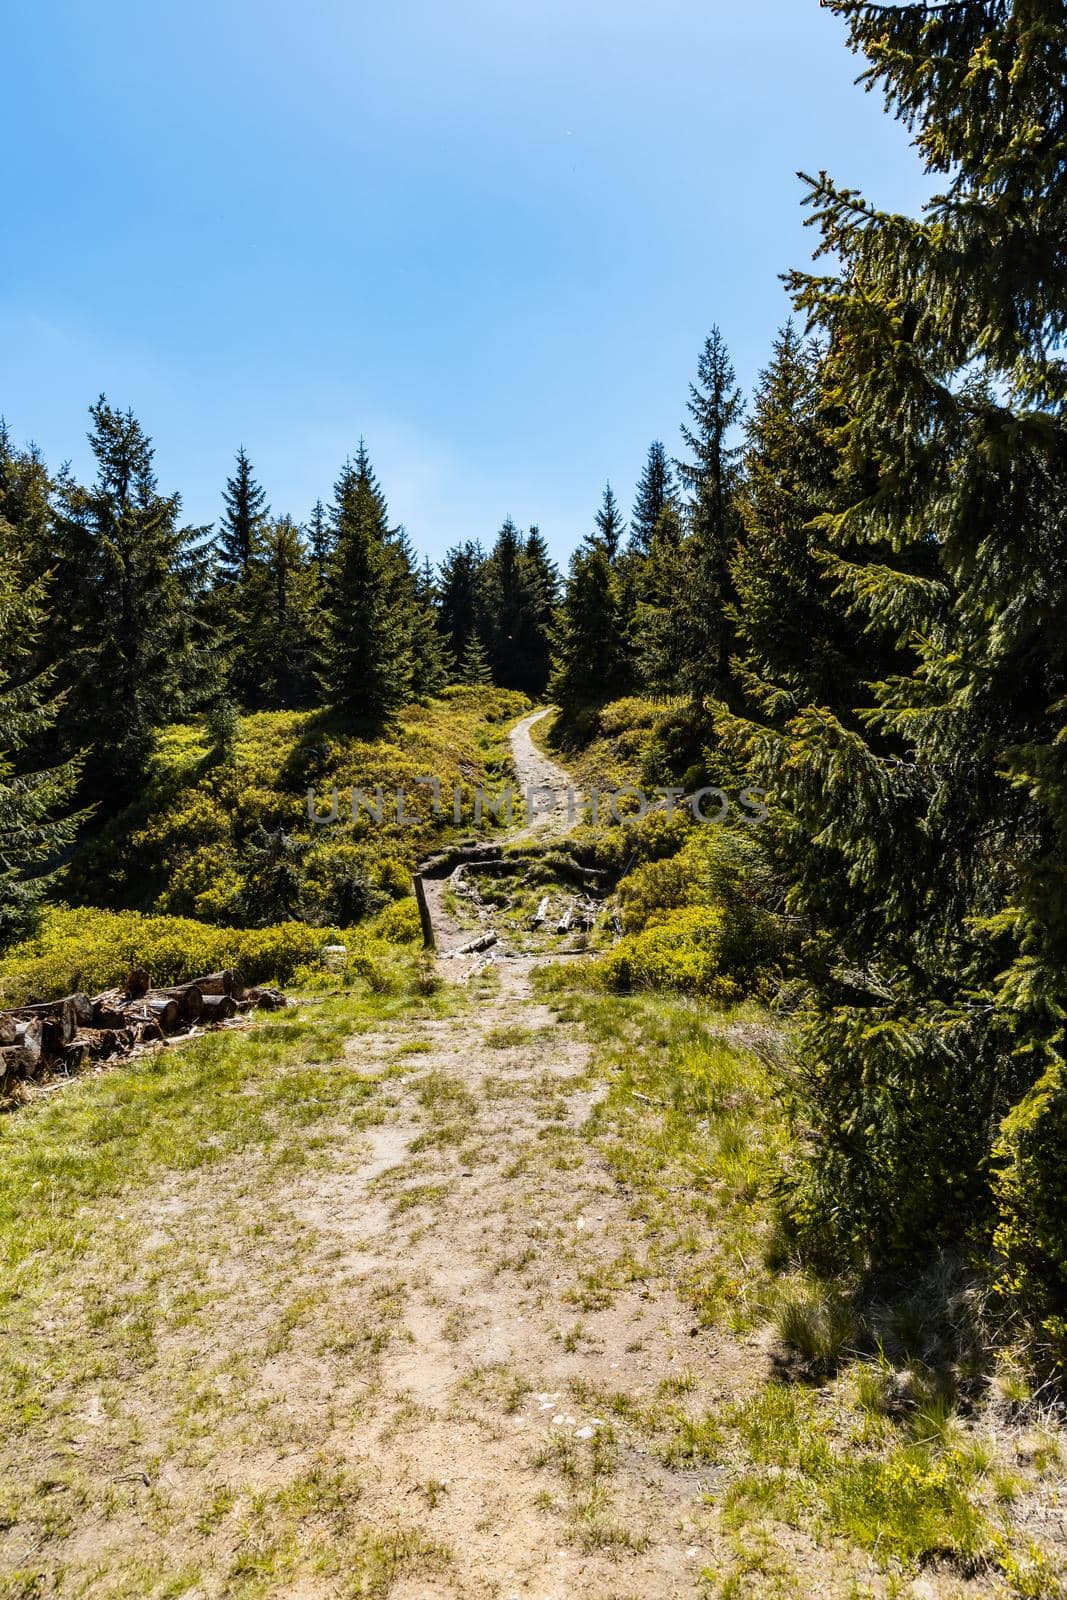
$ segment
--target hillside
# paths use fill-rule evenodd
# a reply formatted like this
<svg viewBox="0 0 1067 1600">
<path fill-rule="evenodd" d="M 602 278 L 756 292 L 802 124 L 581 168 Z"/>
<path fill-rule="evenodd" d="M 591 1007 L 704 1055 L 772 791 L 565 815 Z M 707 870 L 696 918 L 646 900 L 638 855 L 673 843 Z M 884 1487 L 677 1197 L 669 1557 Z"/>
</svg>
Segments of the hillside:
<svg viewBox="0 0 1067 1600">
<path fill-rule="evenodd" d="M 972 1406 L 982 1321 L 952 1278 L 879 1306 L 799 1270 L 782 1235 L 774 1188 L 798 1147 L 777 1088 L 790 1045 L 781 1020 L 742 994 L 761 970 L 770 996 L 782 951 L 756 946 L 758 859 L 736 868 L 728 833 L 654 818 L 568 832 L 564 807 L 497 837 L 484 895 L 453 870 L 437 907 L 438 965 L 382 935 L 403 901 L 353 938 L 351 965 L 277 1016 L 72 1083 L 0 1122 L 0 1241 L 9 1271 L 0 1299 L 0 1457 L 5 1485 L 0 1550 L 12 1594 L 455 1597 L 540 1592 L 548 1550 L 559 1591 L 601 1600 L 755 1596 L 1052 1595 L 1067 1549 L 1035 1518 L 1062 1483 L 1062 1439 L 1054 1417 L 1015 1419 L 1007 1371 L 993 1400 Z M 558 936 L 555 915 L 583 895 L 573 869 L 596 860 L 604 937 Z M 500 760 L 507 722 L 476 723 L 462 697 L 428 712 L 432 725 Z M 660 970 L 634 972 L 641 938 L 659 934 Z M 616 770 L 631 707 L 606 717 Z M 526 717 L 513 743 L 518 776 L 530 775 Z M 541 764 L 536 774 L 560 791 L 574 774 Z M 730 954 L 747 906 L 747 960 Z M 497 943 L 463 955 L 472 926 Z M 546 897 L 555 912 L 535 929 L 529 909 Z"/>
</svg>

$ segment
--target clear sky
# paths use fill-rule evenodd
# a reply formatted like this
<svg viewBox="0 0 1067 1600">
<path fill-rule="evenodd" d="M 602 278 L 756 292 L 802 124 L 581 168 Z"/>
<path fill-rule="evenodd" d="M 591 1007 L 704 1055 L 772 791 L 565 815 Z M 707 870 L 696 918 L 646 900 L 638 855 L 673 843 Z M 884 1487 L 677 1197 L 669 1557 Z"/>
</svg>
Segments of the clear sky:
<svg viewBox="0 0 1067 1600">
<path fill-rule="evenodd" d="M 0 407 L 15 437 L 88 472 L 85 410 L 99 392 L 136 412 L 156 442 L 161 487 L 181 490 L 189 520 L 213 521 L 235 448 L 244 443 L 277 511 L 303 518 L 363 434 L 396 518 L 432 557 L 465 536 L 490 540 L 505 515 L 540 526 L 561 558 L 589 527 L 606 477 L 628 508 L 649 440 L 661 436 L 673 451 L 699 347 L 712 322 L 721 324 L 747 389 L 788 306 L 777 273 L 810 255 L 795 171 L 824 169 L 883 204 L 914 210 L 927 187 L 905 134 L 859 86 L 840 23 L 806 0 L 213 0 L 7 0 L 0 58 L 0 127 L 4 156 L 0 232 Z"/>
</svg>

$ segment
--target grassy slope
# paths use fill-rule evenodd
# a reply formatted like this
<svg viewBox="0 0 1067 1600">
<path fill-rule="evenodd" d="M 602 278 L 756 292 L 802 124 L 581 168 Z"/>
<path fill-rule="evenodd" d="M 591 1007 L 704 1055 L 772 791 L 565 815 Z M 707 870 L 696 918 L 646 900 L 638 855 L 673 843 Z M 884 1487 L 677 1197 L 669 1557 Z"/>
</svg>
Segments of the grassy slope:
<svg viewBox="0 0 1067 1600">
<path fill-rule="evenodd" d="M 408 707 L 388 733 L 376 738 L 357 737 L 325 713 L 261 713 L 244 717 L 231 758 L 213 761 L 203 727 L 183 724 L 164 731 L 142 798 L 81 849 L 67 877 L 67 895 L 84 903 L 192 916 L 221 923 L 238 919 L 248 866 L 248 847 L 260 838 L 259 830 L 283 827 L 299 852 L 309 910 L 332 922 L 336 914 L 329 902 L 330 867 L 339 859 L 354 862 L 369 875 L 372 887 L 388 897 L 406 893 L 411 866 L 419 853 L 452 829 L 451 790 L 459 784 L 466 792 L 465 817 L 470 817 L 472 788 L 502 784 L 508 769 L 507 729 L 528 705 L 523 696 L 505 691 L 456 688 L 428 704 Z M 364 810 L 357 824 L 350 819 L 352 790 L 358 788 L 373 800 L 377 785 L 385 791 L 386 819 L 378 826 Z M 320 828 L 307 819 L 307 793 L 312 787 L 324 812 L 332 789 L 340 791 L 340 825 Z M 432 794 L 415 780 L 432 776 L 440 779 L 446 808 L 442 816 L 432 815 Z M 398 786 L 406 790 L 406 814 L 417 819 L 413 827 L 388 820 Z"/>
<path fill-rule="evenodd" d="M 674 1470 L 697 1471 L 710 1479 L 732 1553 L 730 1570 L 706 1573 L 709 1596 L 791 1598 L 810 1589 L 810 1549 L 835 1545 L 869 1554 L 872 1586 L 852 1589 L 854 1597 L 909 1595 L 913 1576 L 931 1565 L 941 1570 L 934 1595 L 999 1592 L 1037 1598 L 1060 1595 L 1064 1553 L 1034 1531 L 1039 1506 L 1063 1493 L 1063 1429 L 1052 1413 L 1028 1401 L 1024 1381 L 1003 1370 L 989 1386 L 960 1361 L 951 1316 L 968 1314 L 927 1284 L 862 1318 L 828 1286 L 806 1279 L 780 1252 L 774 1220 L 774 1185 L 795 1138 L 777 1098 L 773 1057 L 782 1044 L 754 1006 L 723 1013 L 668 996 L 590 995 L 574 972 L 549 971 L 541 982 L 563 1019 L 581 1019 L 594 1045 L 593 1071 L 606 1086 L 586 1128 L 643 1223 L 644 1257 L 625 1256 L 585 1280 L 578 1308 L 595 1309 L 634 1276 L 662 1275 L 692 1305 L 695 1321 L 769 1348 L 771 1373 L 743 1403 L 725 1397 L 710 1408 L 685 1367 L 664 1379 L 651 1405 L 609 1386 L 581 1389 L 574 1400 L 597 1409 Z M 826 1593 L 838 1593 L 844 1564 Z"/>
<path fill-rule="evenodd" d="M 0 957 L 0 1002 L 17 1003 L 116 984 L 133 965 L 146 965 L 160 984 L 237 964 L 250 981 L 308 982 L 325 943 L 346 943 L 356 964 L 375 961 L 378 942 L 407 942 L 418 936 L 411 906 L 397 906 L 356 932 L 351 925 L 392 900 L 409 895 L 411 867 L 419 856 L 454 832 L 452 786 L 463 788 L 463 828 L 469 826 L 475 786 L 492 793 L 508 779 L 508 729 L 529 705 L 523 696 L 508 691 L 456 688 L 430 703 L 407 708 L 386 736 L 359 738 L 322 713 L 263 713 L 245 717 L 231 757 L 213 760 L 203 726 L 179 725 L 163 730 L 141 799 L 83 844 L 57 888 L 75 908 L 51 907 L 36 935 Z M 283 827 L 290 840 L 301 890 L 290 915 L 248 919 L 249 876 L 265 832 Z M 340 823 L 314 826 L 307 816 L 307 792 L 311 786 L 324 813 L 332 790 L 339 792 Z M 358 787 L 373 800 L 380 785 L 386 812 L 380 825 L 363 810 L 357 824 L 351 820 L 351 792 Z M 398 786 L 405 789 L 405 814 L 416 819 L 411 827 L 388 819 Z M 435 776 L 441 784 L 443 815 L 433 814 L 431 791 L 415 780 Z"/>
</svg>

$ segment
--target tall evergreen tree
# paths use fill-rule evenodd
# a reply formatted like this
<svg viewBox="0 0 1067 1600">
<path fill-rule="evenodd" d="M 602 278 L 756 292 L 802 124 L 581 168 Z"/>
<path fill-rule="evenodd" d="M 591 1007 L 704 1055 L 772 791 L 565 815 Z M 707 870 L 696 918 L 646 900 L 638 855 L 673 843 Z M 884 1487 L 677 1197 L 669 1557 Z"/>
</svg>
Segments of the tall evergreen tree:
<svg viewBox="0 0 1067 1600">
<path fill-rule="evenodd" d="M 614 562 L 620 550 L 626 531 L 626 526 L 610 483 L 605 484 L 601 505 L 596 515 L 596 537 L 604 549 L 609 561 Z"/>
<path fill-rule="evenodd" d="M 310 549 L 311 558 L 315 564 L 321 579 L 325 579 L 328 568 L 332 545 L 332 535 L 326 511 L 321 498 L 316 501 L 309 518 L 306 531 Z"/>
<path fill-rule="evenodd" d="M 682 426 L 682 436 L 692 458 L 675 462 L 683 485 L 689 490 L 684 585 L 677 595 L 673 619 L 681 668 L 679 688 L 701 707 L 707 698 L 730 699 L 731 686 L 730 658 L 735 644 L 730 610 L 733 597 L 730 564 L 741 531 L 738 504 L 740 445 L 733 441 L 744 407 L 734 368 L 718 327 L 707 337 L 699 359 L 697 381 L 691 385 L 688 406 L 691 422 Z"/>
<path fill-rule="evenodd" d="M 31 508 L 17 491 L 22 485 L 3 471 L 3 455 L 15 456 L 6 434 L 0 441 L 0 950 L 32 929 L 35 912 L 48 883 L 47 866 L 73 837 L 77 821 L 68 812 L 80 765 L 77 757 L 43 770 L 27 753 L 43 744 L 57 716 L 52 672 L 37 673 L 34 658 L 41 631 L 48 625 L 45 580 L 32 575 L 35 527 L 22 521 Z M 8 510 L 21 521 L 18 528 L 7 518 Z"/>
<path fill-rule="evenodd" d="M 243 577 L 255 552 L 260 538 L 267 526 L 270 511 L 265 492 L 255 478 L 252 465 L 242 445 L 237 453 L 235 471 L 227 481 L 223 496 L 225 508 L 217 540 L 220 572 L 224 582 L 234 583 Z"/>
<path fill-rule="evenodd" d="M 657 523 L 665 509 L 676 502 L 676 488 L 670 459 L 662 442 L 654 441 L 649 448 L 647 459 L 637 487 L 630 523 L 630 548 L 642 555 L 648 554 Z"/>
<path fill-rule="evenodd" d="M 16 448 L 4 419 L 0 416 L 0 509 L 17 534 L 24 564 L 23 575 L 31 582 L 49 570 L 54 562 L 55 522 L 52 504 L 53 483 L 40 453 L 34 445 L 24 449 Z"/>
<path fill-rule="evenodd" d="M 645 557 L 629 551 L 627 559 L 635 565 L 635 613 L 633 625 L 635 669 L 640 682 L 652 693 L 663 696 L 673 693 L 682 679 L 683 663 L 681 654 L 683 638 L 677 626 L 677 608 L 687 575 L 685 570 L 684 537 L 680 512 L 674 501 L 668 501 L 659 515 Z"/>
<path fill-rule="evenodd" d="M 1067 639 L 1061 621 L 1067 613 L 1067 370 L 1061 354 L 1067 307 L 1062 258 L 1067 202 L 1062 173 L 1067 31 L 1062 6 L 1049 0 L 978 0 L 938 7 L 828 0 L 896 111 L 915 131 L 929 169 L 948 181 L 918 220 L 884 212 L 822 176 L 809 191 L 833 273 L 794 275 L 796 301 L 827 333 L 829 395 L 839 411 L 845 501 L 824 522 L 837 588 L 861 623 L 907 645 L 910 664 L 871 686 L 852 720 L 821 707 L 799 710 L 783 732 L 747 733 L 752 764 L 779 796 L 781 833 L 793 849 L 797 906 L 834 940 L 840 958 L 819 987 L 803 1075 L 804 1117 L 815 1136 L 802 1215 L 814 1216 L 819 1232 L 883 1263 L 990 1228 L 992 1142 L 999 1119 L 1042 1071 L 1049 1073 L 1043 1106 L 1062 1118 L 1067 911 L 1062 865 L 1067 856 Z M 1067 1297 L 1062 1236 L 1040 1270 L 1061 1321 Z M 1067 1207 L 1062 1171 L 1049 1147 L 1044 1154 L 1047 1216 Z"/>
<path fill-rule="evenodd" d="M 61 716 L 68 752 L 79 748 L 89 735 L 93 745 L 85 768 L 89 796 L 106 807 L 121 804 L 139 785 L 156 728 L 181 711 L 191 693 L 204 687 L 209 653 L 201 634 L 198 610 L 205 577 L 206 530 L 180 526 L 180 495 L 160 495 L 154 470 L 153 444 L 131 412 L 117 412 L 103 397 L 89 410 L 92 423 L 89 439 L 97 465 L 96 481 L 83 489 L 67 475 L 59 481 L 59 514 L 56 532 L 57 578 L 65 597 L 69 631 L 58 683 L 69 692 Z"/>
<path fill-rule="evenodd" d="M 523 645 L 523 654 L 528 665 L 527 692 L 537 699 L 545 693 L 550 676 L 554 633 L 560 586 L 558 569 L 551 559 L 546 542 L 537 526 L 531 526 L 526 539 L 523 554 L 531 596 Z"/>
<path fill-rule="evenodd" d="M 366 447 L 361 440 L 356 462 L 346 462 L 335 487 L 331 516 L 334 540 L 329 576 L 328 623 L 325 685 L 330 704 L 352 717 L 380 725 L 406 701 L 411 691 L 410 603 L 397 579 L 397 552 L 388 521 L 386 501 L 372 469 Z"/>
<path fill-rule="evenodd" d="M 858 691 L 859 629 L 847 630 L 842 603 L 832 595 L 832 574 L 822 554 L 816 521 L 835 504 L 838 457 L 831 440 L 832 424 L 823 390 L 823 366 L 820 348 L 802 338 L 791 320 L 777 335 L 769 365 L 759 379 L 746 432 L 743 488 L 740 499 L 744 536 L 733 552 L 730 569 L 736 601 L 734 617 L 746 691 L 777 720 L 807 704 L 849 706 Z M 862 652 L 870 663 L 876 653 L 874 639 L 868 638 Z"/>
<path fill-rule="evenodd" d="M 439 625 L 449 651 L 458 663 L 465 658 L 471 639 L 477 637 L 484 648 L 486 630 L 483 597 L 484 554 L 480 545 L 470 540 L 448 551 L 442 563 L 438 583 L 438 613 Z"/>
<path fill-rule="evenodd" d="M 482 592 L 489 637 L 489 655 L 494 682 L 502 686 L 537 694 L 545 686 L 536 680 L 543 669 L 544 637 L 539 621 L 542 600 L 537 581 L 526 556 L 524 541 L 512 519 L 508 516 L 501 528 L 483 571 Z"/>
<path fill-rule="evenodd" d="M 439 627 L 437 611 L 438 595 L 436 579 L 430 562 L 427 557 L 414 575 L 412 593 L 411 648 L 412 662 L 412 692 L 416 697 L 425 698 L 438 694 L 454 675 L 455 664 Z"/>
<path fill-rule="evenodd" d="M 588 540 L 573 556 L 558 622 L 555 661 L 550 692 L 568 718 L 588 707 L 606 702 L 621 692 L 625 679 L 625 664 L 620 624 L 617 578 L 603 544 L 597 539 Z"/>
<path fill-rule="evenodd" d="M 245 687 L 244 702 L 255 707 L 293 709 L 307 707 L 315 702 L 319 686 L 317 667 L 322 653 L 321 590 L 317 572 L 297 525 L 287 516 L 271 521 L 259 535 L 244 580 L 237 590 L 240 625 L 239 663 Z"/>
</svg>

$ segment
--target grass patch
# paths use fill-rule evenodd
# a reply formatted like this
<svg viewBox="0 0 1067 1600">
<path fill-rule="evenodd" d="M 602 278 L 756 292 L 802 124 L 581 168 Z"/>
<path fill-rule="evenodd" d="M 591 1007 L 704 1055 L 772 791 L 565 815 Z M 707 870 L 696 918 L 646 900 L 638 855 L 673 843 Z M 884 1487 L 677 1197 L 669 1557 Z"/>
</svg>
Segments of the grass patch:
<svg viewBox="0 0 1067 1600">
<path fill-rule="evenodd" d="M 171 1492 L 172 1473 L 256 1453 L 306 1458 L 330 1438 L 329 1407 L 278 1406 L 265 1372 L 326 1353 L 369 1376 L 396 1312 L 392 1302 L 364 1306 L 358 1317 L 309 1268 L 330 1258 L 331 1236 L 289 1208 L 304 1173 L 359 1152 L 360 1131 L 389 1115 L 392 1077 L 359 1069 L 344 1051 L 351 1035 L 450 1012 L 452 995 L 419 996 L 402 983 L 393 994 L 362 988 L 268 1018 L 251 1029 L 213 1034 L 77 1080 L 0 1121 L 0 1321 L 0 1520 L 16 1545 L 35 1550 L 32 1574 L 63 1569 L 62 1593 L 177 1595 L 220 1575 L 217 1539 L 234 1555 L 220 1574 L 234 1594 L 288 1593 L 329 1573 L 338 1593 L 384 1595 L 398 1576 L 433 1572 L 447 1557 L 410 1528 L 371 1527 L 357 1512 L 358 1485 L 315 1462 L 269 1495 L 230 1482 L 216 1483 L 196 1506 Z M 74 1540 L 90 1523 L 98 1532 L 91 1561 Z"/>
<path fill-rule="evenodd" d="M 758 1013 L 711 1014 L 686 1001 L 653 995 L 610 997 L 576 987 L 571 972 L 557 969 L 542 976 L 542 988 L 563 1014 L 583 1022 L 595 1048 L 591 1072 L 607 1081 L 608 1093 L 593 1111 L 587 1131 L 597 1140 L 616 1177 L 633 1194 L 633 1210 L 645 1219 L 650 1268 L 667 1263 L 703 1322 L 725 1319 L 735 1328 L 749 1328 L 771 1312 L 777 1293 L 773 1276 L 762 1264 L 772 1233 L 767 1197 L 790 1136 L 766 1067 L 742 1042 L 746 1021 L 759 1025 Z"/>
</svg>

